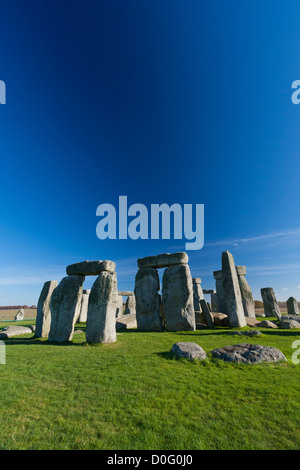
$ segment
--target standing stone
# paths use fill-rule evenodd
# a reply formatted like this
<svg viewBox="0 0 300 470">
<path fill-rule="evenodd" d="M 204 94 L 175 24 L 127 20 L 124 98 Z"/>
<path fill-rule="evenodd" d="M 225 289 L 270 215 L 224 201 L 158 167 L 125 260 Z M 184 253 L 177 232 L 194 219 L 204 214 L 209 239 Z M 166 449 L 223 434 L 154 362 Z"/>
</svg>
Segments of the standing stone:
<svg viewBox="0 0 300 470">
<path fill-rule="evenodd" d="M 224 293 L 223 284 L 223 275 L 222 270 L 212 272 L 216 281 L 216 292 L 218 297 L 219 311 L 219 312 L 223 313 L 227 313 L 226 310 L 226 305 Z"/>
<path fill-rule="evenodd" d="M 231 253 L 227 251 L 222 253 L 222 261 L 223 283 L 224 294 L 226 305 L 227 314 L 228 314 L 231 327 L 242 327 L 246 326 L 246 321 L 245 319 L 241 293 L 237 274 L 233 257 Z"/>
<path fill-rule="evenodd" d="M 195 319 L 193 297 L 193 287 L 191 273 L 188 265 L 184 264 L 169 267 L 164 271 L 163 278 L 162 299 L 164 315 L 165 327 L 167 331 L 188 331 L 195 330 Z"/>
<path fill-rule="evenodd" d="M 80 309 L 80 313 L 77 321 L 80 322 L 86 322 L 87 320 L 88 303 L 90 291 L 85 289 L 83 291 Z"/>
<path fill-rule="evenodd" d="M 203 299 L 202 298 L 201 303 L 202 310 L 205 316 L 206 323 L 209 328 L 214 328 L 214 318 L 211 312 L 205 299 Z"/>
<path fill-rule="evenodd" d="M 163 331 L 163 325 L 162 318 L 160 314 L 160 297 L 158 293 L 160 289 L 159 275 L 155 268 L 140 268 L 137 273 L 135 279 L 135 287 L 134 291 L 136 303 L 136 316 L 138 329 L 148 331 Z"/>
<path fill-rule="evenodd" d="M 192 278 L 193 286 L 193 294 L 194 310 L 200 312 L 201 312 L 201 307 L 200 300 L 203 299 L 204 299 L 203 293 L 201 285 L 201 279 L 199 278 Z"/>
<path fill-rule="evenodd" d="M 52 294 L 50 303 L 51 315 L 51 322 L 49 336 L 49 341 L 62 342 L 71 341 L 74 333 L 74 326 L 79 314 L 78 310 L 81 304 L 82 293 L 83 289 L 82 287 L 85 277 L 80 275 L 71 275 L 63 278 L 56 288 L 54 290 Z"/>
<path fill-rule="evenodd" d="M 116 342 L 116 311 L 118 303 L 118 294 L 116 273 L 102 272 L 95 281 L 92 287 L 89 298 L 86 331 L 86 338 L 88 343 L 112 343 Z"/>
<path fill-rule="evenodd" d="M 219 305 L 218 296 L 216 292 L 212 292 L 211 295 L 211 311 L 214 312 L 219 312 Z"/>
<path fill-rule="evenodd" d="M 135 314 L 136 312 L 136 303 L 135 296 L 133 295 L 129 295 L 126 301 L 124 314 Z"/>
<path fill-rule="evenodd" d="M 286 303 L 287 305 L 287 310 L 289 315 L 299 315 L 299 310 L 297 301 L 294 297 L 290 297 L 287 301 Z"/>
<path fill-rule="evenodd" d="M 261 288 L 261 295 L 263 300 L 264 306 L 264 312 L 266 316 L 266 317 L 270 317 L 275 316 L 279 321 L 281 318 L 281 314 L 280 309 L 277 302 L 273 288 L 269 287 L 265 288 Z"/>
<path fill-rule="evenodd" d="M 15 320 L 24 320 L 24 317 L 25 313 L 23 308 L 21 308 L 17 313 L 15 316 Z"/>
<path fill-rule="evenodd" d="M 57 281 L 47 281 L 44 285 L 40 294 L 37 306 L 36 328 L 35 332 L 35 336 L 39 338 L 48 337 L 50 329 L 51 320 L 51 316 L 50 303 L 52 294 L 54 290 L 57 286 Z"/>
<path fill-rule="evenodd" d="M 116 314 L 116 318 L 118 318 L 122 316 L 123 314 L 123 300 L 122 296 L 119 291 L 118 296 L 117 303 Z"/>
<path fill-rule="evenodd" d="M 244 311 L 245 316 L 251 318 L 256 318 L 255 313 L 255 305 L 251 289 L 246 279 L 245 280 L 246 270 L 246 266 L 236 266 L 236 269 L 238 277 L 241 292 Z"/>
</svg>

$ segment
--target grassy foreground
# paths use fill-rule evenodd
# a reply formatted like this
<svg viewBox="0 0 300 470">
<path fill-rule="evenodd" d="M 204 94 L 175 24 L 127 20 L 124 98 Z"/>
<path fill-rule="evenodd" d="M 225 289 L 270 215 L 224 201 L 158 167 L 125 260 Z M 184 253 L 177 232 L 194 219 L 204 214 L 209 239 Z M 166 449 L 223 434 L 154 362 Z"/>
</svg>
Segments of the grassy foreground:
<svg viewBox="0 0 300 470">
<path fill-rule="evenodd" d="M 74 335 L 73 344 L 54 345 L 29 335 L 6 340 L 6 364 L 0 366 L 0 449 L 80 449 L 141 450 L 246 449 L 300 449 L 300 366 L 292 363 L 292 343 L 300 338 L 300 330 L 272 330 L 260 328 L 264 336 L 248 339 L 230 335 L 226 328 L 180 333 L 147 333 L 134 330 L 118 333 L 118 343 L 111 345 L 86 345 L 84 333 Z M 278 347 L 286 356 L 289 363 L 254 365 L 232 364 L 210 358 L 202 363 L 175 359 L 169 351 L 176 341 L 190 341 L 200 344 L 207 353 L 217 347 L 246 342 Z"/>
</svg>

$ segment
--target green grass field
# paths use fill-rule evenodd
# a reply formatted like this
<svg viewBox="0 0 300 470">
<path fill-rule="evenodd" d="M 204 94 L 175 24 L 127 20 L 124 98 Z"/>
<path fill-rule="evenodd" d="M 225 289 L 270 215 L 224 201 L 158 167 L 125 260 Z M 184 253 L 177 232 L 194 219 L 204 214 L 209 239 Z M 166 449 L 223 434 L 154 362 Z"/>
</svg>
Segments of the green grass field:
<svg viewBox="0 0 300 470">
<path fill-rule="evenodd" d="M 300 365 L 292 364 L 292 342 L 300 338 L 300 330 L 273 330 L 260 328 L 264 336 L 248 339 L 229 335 L 226 328 L 180 333 L 147 333 L 134 330 L 119 332 L 117 343 L 112 345 L 86 345 L 84 333 L 74 335 L 73 344 L 55 345 L 28 335 L 6 340 L 6 364 L 0 365 L 0 449 L 43 449 L 176 450 L 211 449 L 300 449 Z M 277 347 L 287 356 L 288 363 L 253 365 L 230 364 L 210 357 L 202 363 L 175 359 L 169 351 L 176 341 L 189 341 L 199 343 L 207 353 L 217 347 L 244 342 L 255 343 Z M 84 325 L 76 325 L 76 328 L 84 329 Z"/>
</svg>

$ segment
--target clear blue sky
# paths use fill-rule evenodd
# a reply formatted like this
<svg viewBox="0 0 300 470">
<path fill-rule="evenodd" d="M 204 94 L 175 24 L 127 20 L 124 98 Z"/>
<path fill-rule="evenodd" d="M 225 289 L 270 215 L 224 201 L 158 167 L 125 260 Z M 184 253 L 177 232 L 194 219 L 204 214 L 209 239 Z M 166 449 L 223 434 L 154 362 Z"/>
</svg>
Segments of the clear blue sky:
<svg viewBox="0 0 300 470">
<path fill-rule="evenodd" d="M 205 204 L 205 244 L 201 251 L 189 251 L 191 275 L 201 277 L 203 288 L 214 288 L 213 270 L 220 269 L 222 251 L 227 249 L 233 253 L 237 265 L 247 265 L 247 277 L 256 298 L 260 298 L 260 287 L 273 286 L 279 300 L 286 300 L 291 294 L 300 300 L 300 107 L 291 103 L 291 83 L 300 78 L 300 3 L 277 1 L 122 0 L 55 1 L 3 0 L 0 6 L 0 77 L 7 85 L 7 105 L 0 105 L 0 149 L 1 167 L 0 190 L 0 304 L 36 304 L 43 282 L 52 279 L 60 280 L 65 274 L 65 265 L 87 259 L 111 259 L 117 262 L 119 290 L 133 290 L 137 258 L 151 254 L 184 250 L 184 240 L 99 240 L 96 235 L 96 207 L 103 202 L 117 205 L 119 195 L 127 195 L 129 203 Z"/>
</svg>

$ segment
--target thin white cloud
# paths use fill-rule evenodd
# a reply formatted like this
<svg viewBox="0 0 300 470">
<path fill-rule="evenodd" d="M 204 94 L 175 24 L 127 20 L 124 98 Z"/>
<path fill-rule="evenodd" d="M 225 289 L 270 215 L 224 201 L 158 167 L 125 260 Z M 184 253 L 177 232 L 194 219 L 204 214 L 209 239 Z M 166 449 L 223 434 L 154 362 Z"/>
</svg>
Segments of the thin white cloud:
<svg viewBox="0 0 300 470">
<path fill-rule="evenodd" d="M 227 240 L 226 239 L 213 242 L 209 242 L 204 244 L 204 246 L 211 246 L 232 245 L 237 246 L 238 244 L 243 243 L 253 242 L 257 241 L 273 239 L 278 238 L 286 238 L 291 237 L 300 236 L 300 229 L 298 230 L 291 231 L 285 232 L 280 232 L 261 235 L 253 237 L 243 238 L 239 238 Z"/>
</svg>

